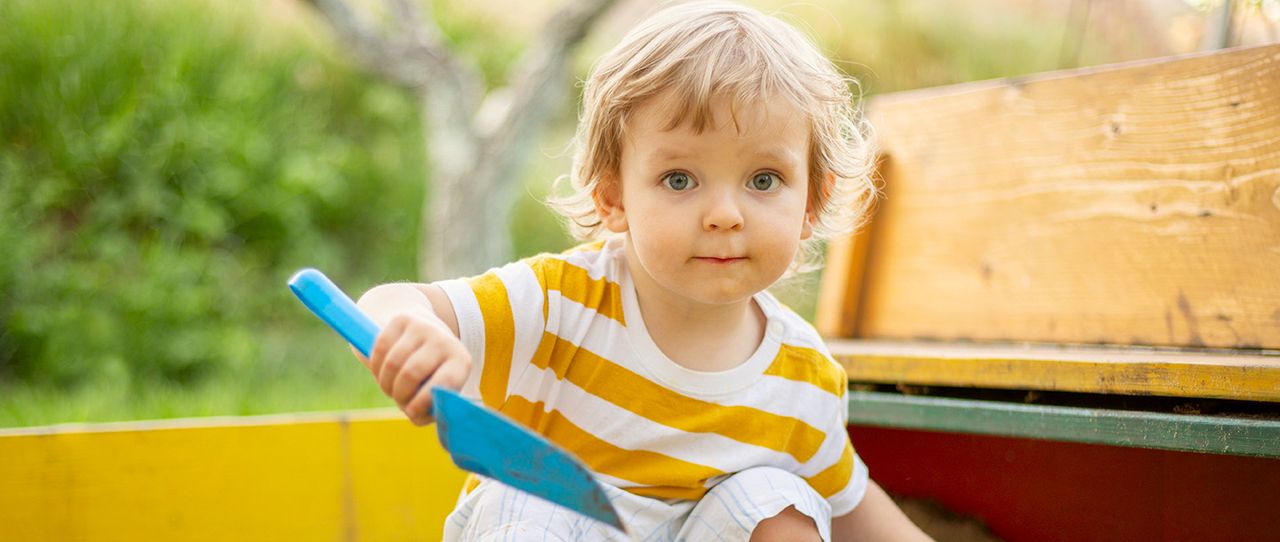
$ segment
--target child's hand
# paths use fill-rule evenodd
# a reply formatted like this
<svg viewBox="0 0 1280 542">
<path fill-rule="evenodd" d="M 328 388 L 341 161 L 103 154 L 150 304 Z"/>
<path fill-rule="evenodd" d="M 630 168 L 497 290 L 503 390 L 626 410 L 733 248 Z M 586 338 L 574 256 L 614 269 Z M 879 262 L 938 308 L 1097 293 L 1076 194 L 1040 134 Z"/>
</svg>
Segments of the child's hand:
<svg viewBox="0 0 1280 542">
<path fill-rule="evenodd" d="M 431 423 L 432 399 L 430 388 L 440 386 L 455 390 L 460 389 L 470 373 L 471 357 L 465 347 L 444 322 L 432 315 L 402 314 L 393 317 L 377 336 L 371 354 L 366 363 L 385 394 L 394 400 L 410 421 L 419 426 Z"/>
</svg>

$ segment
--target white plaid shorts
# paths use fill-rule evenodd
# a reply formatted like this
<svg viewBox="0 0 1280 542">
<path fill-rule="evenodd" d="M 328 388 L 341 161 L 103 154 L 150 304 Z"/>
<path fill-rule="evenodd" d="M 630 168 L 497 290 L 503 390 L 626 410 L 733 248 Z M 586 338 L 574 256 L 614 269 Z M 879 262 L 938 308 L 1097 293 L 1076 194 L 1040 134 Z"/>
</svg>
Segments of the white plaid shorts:
<svg viewBox="0 0 1280 542">
<path fill-rule="evenodd" d="M 746 541 L 757 524 L 791 506 L 814 520 L 824 541 L 830 541 L 831 508 L 826 500 L 795 474 L 774 467 L 756 467 L 731 475 L 712 488 L 698 501 L 668 500 L 638 496 L 619 489 L 603 485 L 629 532 L 624 533 L 600 522 L 492 480 L 484 479 L 471 493 L 463 495 L 446 521 L 444 541 L 546 541 L 569 542 L 582 540 L 603 541 Z"/>
</svg>

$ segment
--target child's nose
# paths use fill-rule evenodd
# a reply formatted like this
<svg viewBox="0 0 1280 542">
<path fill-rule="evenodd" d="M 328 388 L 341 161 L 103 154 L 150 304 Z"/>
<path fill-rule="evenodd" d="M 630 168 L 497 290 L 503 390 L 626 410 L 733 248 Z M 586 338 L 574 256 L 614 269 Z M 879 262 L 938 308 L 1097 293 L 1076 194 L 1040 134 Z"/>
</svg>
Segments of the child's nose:
<svg viewBox="0 0 1280 542">
<path fill-rule="evenodd" d="M 739 204 L 731 194 L 720 194 L 713 197 L 703 219 L 704 230 L 709 231 L 737 231 L 742 229 L 744 221 Z"/>
</svg>

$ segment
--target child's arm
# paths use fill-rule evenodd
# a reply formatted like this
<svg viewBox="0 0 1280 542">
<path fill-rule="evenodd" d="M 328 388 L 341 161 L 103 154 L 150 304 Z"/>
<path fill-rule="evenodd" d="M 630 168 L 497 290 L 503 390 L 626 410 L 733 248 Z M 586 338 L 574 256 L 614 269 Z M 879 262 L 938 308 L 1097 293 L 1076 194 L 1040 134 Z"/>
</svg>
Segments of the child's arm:
<svg viewBox="0 0 1280 542">
<path fill-rule="evenodd" d="M 868 480 L 868 487 L 862 500 L 850 513 L 832 519 L 832 541 L 928 541 L 933 540 L 912 522 L 874 481 Z"/>
<path fill-rule="evenodd" d="M 364 294 L 357 303 L 382 329 L 367 360 L 356 351 L 356 356 L 371 372 L 385 394 L 393 399 L 409 419 L 418 426 L 434 421 L 429 415 L 431 404 L 430 387 L 441 386 L 456 390 L 461 388 L 470 372 L 471 356 L 459 339 L 458 324 L 452 304 L 442 289 L 434 284 L 391 283 L 374 287 Z"/>
</svg>

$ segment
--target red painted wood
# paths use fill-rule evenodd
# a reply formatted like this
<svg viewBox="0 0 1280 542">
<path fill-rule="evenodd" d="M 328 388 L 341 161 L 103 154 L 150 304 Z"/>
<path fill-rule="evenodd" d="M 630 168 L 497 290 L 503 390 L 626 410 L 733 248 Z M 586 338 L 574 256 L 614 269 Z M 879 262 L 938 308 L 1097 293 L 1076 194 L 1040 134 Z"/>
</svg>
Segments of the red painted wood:
<svg viewBox="0 0 1280 542">
<path fill-rule="evenodd" d="M 869 467 L 871 475 L 884 489 L 906 496 L 932 499 L 957 514 L 981 518 L 996 535 L 1010 542 L 1106 540 L 1143 541 L 1280 541 L 1280 460 L 960 434 L 851 426 L 850 433 L 856 450 Z"/>
</svg>

